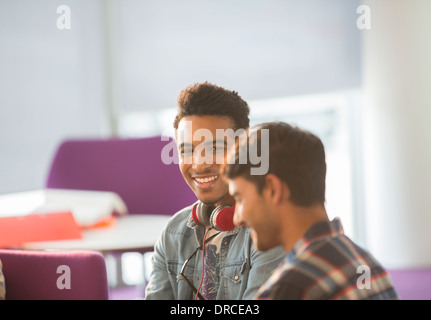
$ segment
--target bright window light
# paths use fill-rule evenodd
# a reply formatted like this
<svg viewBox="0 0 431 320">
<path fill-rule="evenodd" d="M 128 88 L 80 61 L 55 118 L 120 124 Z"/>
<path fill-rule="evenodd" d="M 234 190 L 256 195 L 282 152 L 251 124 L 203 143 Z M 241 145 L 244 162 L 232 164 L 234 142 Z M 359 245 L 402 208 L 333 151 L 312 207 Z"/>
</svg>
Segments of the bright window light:
<svg viewBox="0 0 431 320">
<path fill-rule="evenodd" d="M 143 258 L 142 254 L 138 252 L 126 252 L 121 255 L 121 259 L 122 271 L 123 282 L 127 285 L 137 285 L 143 283 L 144 279 L 144 275 Z"/>
</svg>

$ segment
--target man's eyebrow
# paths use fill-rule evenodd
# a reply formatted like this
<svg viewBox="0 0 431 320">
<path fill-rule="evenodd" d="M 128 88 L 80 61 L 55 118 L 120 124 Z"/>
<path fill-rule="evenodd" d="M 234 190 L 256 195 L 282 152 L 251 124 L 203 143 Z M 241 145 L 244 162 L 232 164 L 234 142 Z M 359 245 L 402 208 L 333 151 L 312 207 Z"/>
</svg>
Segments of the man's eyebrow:
<svg viewBox="0 0 431 320">
<path fill-rule="evenodd" d="M 216 140 L 208 141 L 209 142 L 204 142 L 204 144 L 215 144 L 222 143 L 226 145 L 227 145 L 227 142 L 225 140 L 217 139 Z"/>
<path fill-rule="evenodd" d="M 183 143 L 185 142 L 181 143 L 178 147 L 180 149 L 184 147 L 192 147 L 192 144 L 190 143 Z"/>
<path fill-rule="evenodd" d="M 227 142 L 225 140 L 217 139 L 215 140 L 205 142 L 204 140 L 204 145 L 211 145 L 215 144 L 222 143 L 225 145 L 227 145 Z M 193 145 L 192 143 L 188 143 L 182 142 L 184 143 L 179 144 L 178 148 L 180 149 L 184 147 L 193 147 Z"/>
</svg>

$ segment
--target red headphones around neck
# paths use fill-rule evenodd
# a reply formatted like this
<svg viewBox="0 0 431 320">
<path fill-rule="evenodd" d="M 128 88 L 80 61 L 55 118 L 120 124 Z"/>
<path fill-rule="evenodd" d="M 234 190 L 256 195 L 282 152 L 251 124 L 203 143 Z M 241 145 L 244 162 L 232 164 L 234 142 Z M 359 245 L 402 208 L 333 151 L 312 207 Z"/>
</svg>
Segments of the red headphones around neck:
<svg viewBox="0 0 431 320">
<path fill-rule="evenodd" d="M 232 230 L 236 227 L 233 222 L 233 218 L 235 209 L 235 205 L 231 206 L 225 205 L 221 205 L 216 207 L 207 205 L 202 202 L 197 202 L 192 208 L 192 218 L 195 223 L 200 225 L 207 226 L 211 226 L 215 229 L 219 231 L 228 231 Z"/>
</svg>

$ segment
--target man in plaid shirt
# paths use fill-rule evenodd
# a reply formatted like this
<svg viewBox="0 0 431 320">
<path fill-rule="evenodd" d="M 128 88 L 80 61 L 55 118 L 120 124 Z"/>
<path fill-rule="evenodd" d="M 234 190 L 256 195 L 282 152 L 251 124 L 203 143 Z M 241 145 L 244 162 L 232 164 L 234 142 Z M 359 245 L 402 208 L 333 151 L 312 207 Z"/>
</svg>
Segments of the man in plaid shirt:
<svg viewBox="0 0 431 320">
<path fill-rule="evenodd" d="M 287 254 L 284 262 L 277 268 L 269 279 L 260 289 L 255 297 L 257 299 L 394 299 L 400 299 L 387 272 L 371 254 L 356 244 L 344 234 L 340 219 L 329 220 L 325 208 L 325 189 L 326 167 L 324 147 L 320 139 L 311 133 L 283 122 L 271 122 L 258 125 L 251 129 L 247 138 L 241 139 L 234 152 L 230 152 L 230 157 L 224 171 L 229 183 L 229 189 L 236 202 L 234 221 L 238 225 L 245 225 L 251 228 L 251 236 L 257 249 L 264 251 L 279 245 L 283 246 Z M 253 174 L 253 170 L 256 156 L 252 150 L 261 150 L 261 159 L 267 159 L 267 173 L 258 175 Z M 268 152 L 266 158 L 263 152 Z M 247 161 L 243 161 L 246 154 Z"/>
</svg>

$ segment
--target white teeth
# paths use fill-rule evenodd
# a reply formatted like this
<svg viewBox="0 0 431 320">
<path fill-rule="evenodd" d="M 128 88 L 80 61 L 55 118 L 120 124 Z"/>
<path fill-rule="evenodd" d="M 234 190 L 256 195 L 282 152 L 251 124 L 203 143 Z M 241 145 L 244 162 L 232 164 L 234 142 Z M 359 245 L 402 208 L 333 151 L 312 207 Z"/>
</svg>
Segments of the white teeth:
<svg viewBox="0 0 431 320">
<path fill-rule="evenodd" d="M 206 183 L 214 180 L 218 177 L 216 176 L 210 176 L 212 177 L 202 178 L 196 178 L 194 179 L 200 183 Z"/>
</svg>

